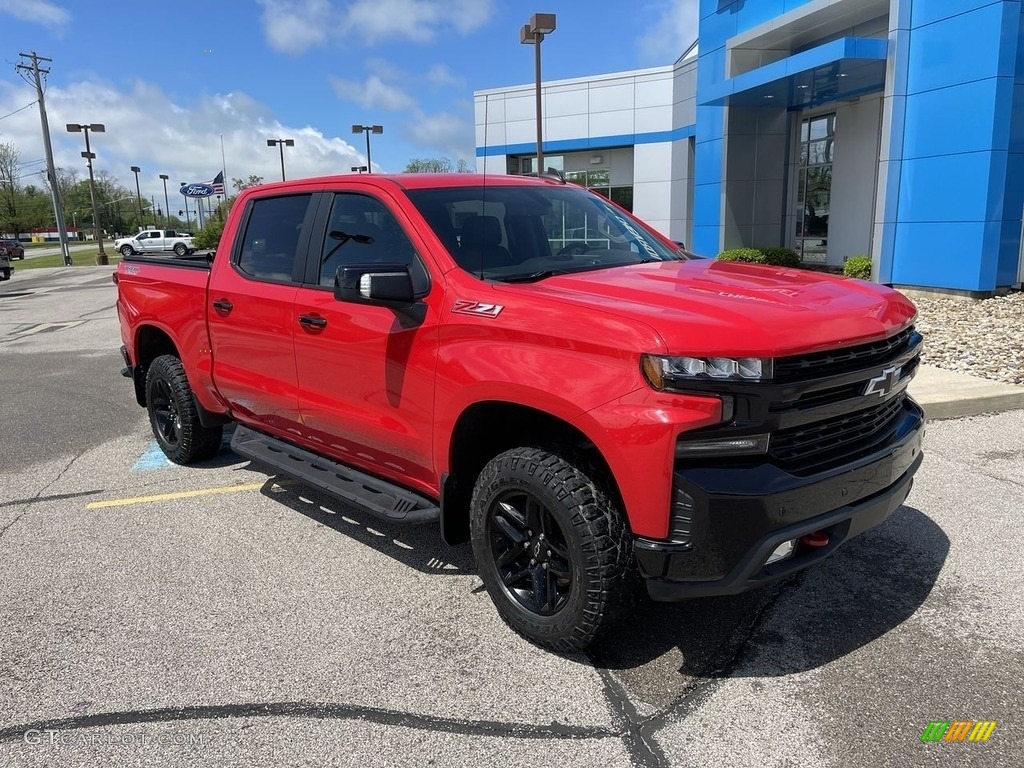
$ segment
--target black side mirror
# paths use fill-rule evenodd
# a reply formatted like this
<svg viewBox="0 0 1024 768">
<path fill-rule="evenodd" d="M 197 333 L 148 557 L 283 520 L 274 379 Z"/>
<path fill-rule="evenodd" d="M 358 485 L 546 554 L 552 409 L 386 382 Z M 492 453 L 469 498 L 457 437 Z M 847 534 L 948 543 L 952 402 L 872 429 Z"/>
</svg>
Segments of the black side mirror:
<svg viewBox="0 0 1024 768">
<path fill-rule="evenodd" d="M 340 266 L 336 272 L 334 293 L 336 300 L 401 307 L 411 305 L 415 299 L 412 279 L 408 265 L 395 263 L 373 263 Z"/>
</svg>

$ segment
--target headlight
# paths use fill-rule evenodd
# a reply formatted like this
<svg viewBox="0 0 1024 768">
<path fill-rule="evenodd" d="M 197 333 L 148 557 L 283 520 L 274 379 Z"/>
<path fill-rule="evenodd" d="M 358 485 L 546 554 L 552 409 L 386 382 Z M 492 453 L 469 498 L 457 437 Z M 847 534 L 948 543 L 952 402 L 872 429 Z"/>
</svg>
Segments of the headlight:
<svg viewBox="0 0 1024 768">
<path fill-rule="evenodd" d="M 644 354 L 641 361 L 642 372 L 653 388 L 660 390 L 671 388 L 672 382 L 692 380 L 715 380 L 758 381 L 771 379 L 773 375 L 773 358 L 750 358 L 663 356 Z"/>
</svg>

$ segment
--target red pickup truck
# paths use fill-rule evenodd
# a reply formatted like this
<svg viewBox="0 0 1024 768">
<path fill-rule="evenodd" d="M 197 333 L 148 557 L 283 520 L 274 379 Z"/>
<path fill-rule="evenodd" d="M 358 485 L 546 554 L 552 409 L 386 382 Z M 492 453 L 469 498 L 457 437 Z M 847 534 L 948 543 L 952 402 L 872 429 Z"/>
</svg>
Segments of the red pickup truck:
<svg viewBox="0 0 1024 768">
<path fill-rule="evenodd" d="M 812 272 L 706 260 L 687 253 L 609 201 L 563 180 L 457 175 L 353 175 L 300 180 L 248 188 L 234 201 L 215 257 L 125 258 L 116 275 L 124 360 L 139 404 L 147 408 L 156 440 L 171 460 L 188 465 L 218 451 L 224 425 L 234 424 L 234 451 L 394 522 L 438 521 L 445 542 L 471 541 L 483 582 L 505 622 L 530 640 L 561 652 L 584 648 L 628 609 L 641 582 L 656 601 L 741 592 L 806 567 L 886 518 L 905 500 L 922 457 L 923 413 L 906 392 L 922 349 L 912 302 L 886 287 Z"/>
</svg>

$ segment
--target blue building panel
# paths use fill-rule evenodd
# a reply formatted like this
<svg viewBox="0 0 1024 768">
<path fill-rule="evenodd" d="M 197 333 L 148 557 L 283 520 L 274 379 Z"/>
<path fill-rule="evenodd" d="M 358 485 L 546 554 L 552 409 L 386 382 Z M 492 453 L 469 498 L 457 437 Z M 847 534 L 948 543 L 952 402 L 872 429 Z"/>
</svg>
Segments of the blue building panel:
<svg viewBox="0 0 1024 768">
<path fill-rule="evenodd" d="M 1012 76 L 1016 49 L 1016 28 L 1011 32 L 1005 28 L 1006 6 L 1011 4 L 996 2 L 963 14 L 914 29 L 909 49 L 908 93 L 912 94 L 1002 75 Z M 1012 3 L 1016 8 L 1019 17 L 1019 3 Z"/>
<path fill-rule="evenodd" d="M 907 159 L 986 151 L 1000 143 L 1005 146 L 1007 138 L 1004 133 L 1003 142 L 994 142 L 994 125 L 1009 127 L 1010 99 L 1002 107 L 997 101 L 1000 83 L 1012 84 L 1011 80 L 1004 78 L 990 78 L 917 94 L 906 101 L 904 120 L 906 129 L 903 138 L 902 156 Z"/>
</svg>

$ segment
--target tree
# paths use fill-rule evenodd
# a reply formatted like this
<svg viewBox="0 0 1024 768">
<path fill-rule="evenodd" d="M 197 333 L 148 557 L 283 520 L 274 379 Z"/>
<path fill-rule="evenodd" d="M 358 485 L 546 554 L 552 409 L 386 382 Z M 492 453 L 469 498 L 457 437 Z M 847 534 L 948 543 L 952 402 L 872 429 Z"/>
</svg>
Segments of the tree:
<svg viewBox="0 0 1024 768">
<path fill-rule="evenodd" d="M 239 192 L 250 187 L 257 186 L 264 183 L 264 177 L 253 174 L 245 180 L 238 178 L 232 178 L 232 186 Z"/>
<path fill-rule="evenodd" d="M 434 158 L 414 158 L 408 162 L 405 168 L 405 173 L 468 173 L 472 171 L 467 162 L 461 158 L 455 161 L 445 155 Z"/>
</svg>

